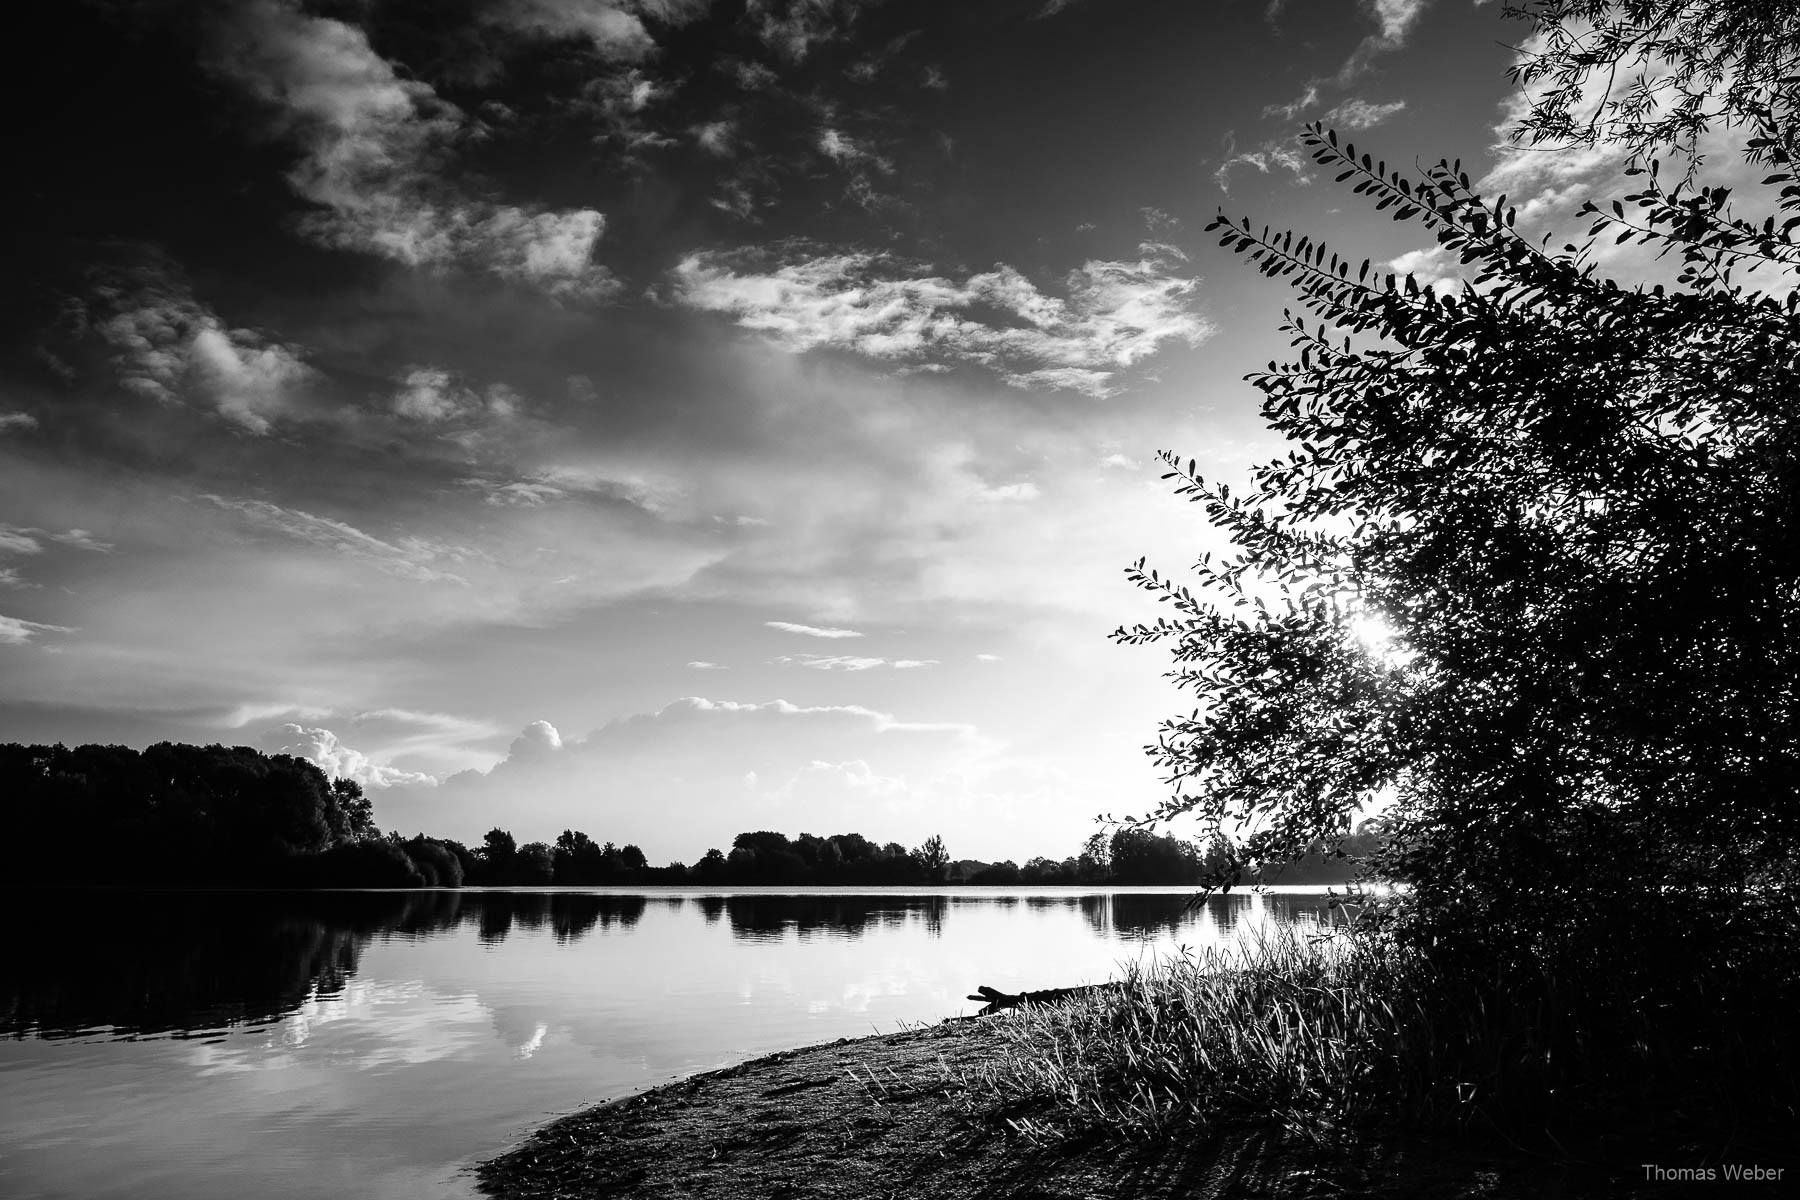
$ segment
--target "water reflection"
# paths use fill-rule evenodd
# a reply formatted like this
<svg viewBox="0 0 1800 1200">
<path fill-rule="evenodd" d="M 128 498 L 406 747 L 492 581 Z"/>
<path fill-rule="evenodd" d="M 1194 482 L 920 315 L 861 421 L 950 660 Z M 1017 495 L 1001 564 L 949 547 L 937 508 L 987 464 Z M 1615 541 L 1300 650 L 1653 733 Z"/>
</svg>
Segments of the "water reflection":
<svg viewBox="0 0 1800 1200">
<path fill-rule="evenodd" d="M 1283 924 L 1317 922 L 1326 898 L 1311 894 L 1215 895 L 1200 910 L 1182 893 L 1053 894 L 851 893 L 616 894 L 560 891 L 464 891 L 211 894 L 66 893 L 36 898 L 43 909 L 17 928 L 9 955 L 0 956 L 0 1033 L 58 1038 L 109 1030 L 114 1036 L 202 1036 L 235 1025 L 267 1022 L 342 997 L 372 939 L 424 940 L 470 926 L 483 946 L 494 948 L 517 934 L 548 938 L 561 946 L 633 930 L 650 910 L 678 914 L 690 905 L 708 926 L 724 921 L 734 942 L 759 943 L 859 940 L 872 930 L 918 929 L 927 939 L 938 940 L 958 914 L 1018 912 L 1027 921 L 1076 918 L 1102 938 L 1131 943 L 1232 936 L 1249 915 Z M 529 1026 L 513 1042 L 532 1046 L 536 1026 Z"/>
<path fill-rule="evenodd" d="M 1012 991 L 1106 980 L 1130 962 L 1221 943 L 1265 923 L 1317 921 L 1325 896 L 1228 896 L 1191 909 L 1189 893 L 947 890 L 932 892 L 499 891 L 272 894 L 15 894 L 15 928 L 0 973 L 0 1154 L 7 1195 L 113 1200 L 160 1194 L 200 1200 L 340 1194 L 394 1200 L 467 1195 L 461 1164 L 501 1149 L 546 1115 L 762 1053 L 972 1012 L 964 997 L 981 983 Z"/>
</svg>

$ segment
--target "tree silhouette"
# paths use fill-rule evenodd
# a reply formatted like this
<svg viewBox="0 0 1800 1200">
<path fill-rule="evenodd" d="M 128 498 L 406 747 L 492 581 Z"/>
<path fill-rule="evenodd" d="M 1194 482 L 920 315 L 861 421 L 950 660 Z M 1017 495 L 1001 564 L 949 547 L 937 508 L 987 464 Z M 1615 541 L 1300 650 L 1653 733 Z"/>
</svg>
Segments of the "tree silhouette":
<svg viewBox="0 0 1800 1200">
<path fill-rule="evenodd" d="M 1744 288 L 1733 272 L 1758 260 L 1799 260 L 1800 188 L 1789 182 L 1768 222 L 1736 221 L 1720 189 L 1649 188 L 1601 212 L 1589 242 L 1550 252 L 1516 234 L 1512 209 L 1477 195 L 1458 163 L 1441 163 L 1413 181 L 1312 125 L 1305 138 L 1315 159 L 1396 219 L 1425 227 L 1463 266 L 1469 282 L 1446 291 L 1344 259 L 1311 238 L 1218 217 L 1220 243 L 1293 288 L 1305 312 L 1284 321 L 1298 357 L 1253 376 L 1265 419 L 1291 450 L 1256 469 L 1240 495 L 1165 452 L 1169 478 L 1236 547 L 1197 563 L 1198 592 L 1138 562 L 1130 577 L 1173 607 L 1175 616 L 1114 633 L 1121 642 L 1172 642 L 1177 681 L 1201 697 L 1195 713 L 1166 723 L 1155 752 L 1176 793 L 1155 816 L 1197 812 L 1218 829 L 1241 829 L 1225 880 L 1341 842 L 1362 805 L 1392 793 L 1381 870 L 1413 886 L 1398 914 L 1423 945 L 1462 940 L 1474 953 L 1528 964 L 1556 954 L 1601 955 L 1648 936 L 1695 940 L 1721 904 L 1766 930 L 1776 908 L 1757 888 L 1791 876 L 1800 839 L 1800 541 L 1791 533 L 1800 508 L 1800 319 L 1792 293 L 1777 299 Z M 1621 286 L 1591 265 L 1591 238 L 1602 231 L 1662 245 L 1687 259 L 1678 287 Z M 1753 147 L 1787 171 L 1785 136 Z M 1356 633 L 1373 625 L 1393 633 L 1387 650 Z"/>
</svg>

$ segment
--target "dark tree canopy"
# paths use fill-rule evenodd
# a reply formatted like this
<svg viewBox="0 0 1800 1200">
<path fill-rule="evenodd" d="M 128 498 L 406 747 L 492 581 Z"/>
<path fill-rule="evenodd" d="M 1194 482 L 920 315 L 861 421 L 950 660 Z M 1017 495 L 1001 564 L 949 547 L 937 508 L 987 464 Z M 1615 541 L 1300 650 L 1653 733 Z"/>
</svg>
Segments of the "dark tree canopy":
<svg viewBox="0 0 1800 1200">
<path fill-rule="evenodd" d="M 1199 561 L 1197 592 L 1138 563 L 1132 577 L 1173 607 L 1173 617 L 1114 634 L 1125 642 L 1170 641 L 1178 680 L 1201 699 L 1193 715 L 1167 723 L 1155 752 L 1177 792 L 1157 816 L 1196 812 L 1219 828 L 1245 830 L 1234 867 L 1288 862 L 1317 837 L 1342 837 L 1359 808 L 1377 795 L 1395 795 L 1381 869 L 1413 886 L 1406 913 L 1486 926 L 1488 948 L 1531 956 L 1583 921 L 1608 930 L 1792 877 L 1800 830 L 1800 404 L 1800 319 L 1794 295 L 1762 296 L 1737 281 L 1739 265 L 1794 255 L 1800 189 L 1789 184 L 1770 222 L 1734 221 L 1718 188 L 1694 198 L 1659 185 L 1601 212 L 1594 232 L 1662 244 L 1688 259 L 1679 288 L 1622 286 L 1593 269 L 1584 244 L 1549 253 L 1515 233 L 1511 209 L 1477 195 L 1458 163 L 1441 163 L 1415 182 L 1313 126 L 1306 137 L 1316 160 L 1396 219 L 1422 225 L 1462 262 L 1471 282 L 1450 293 L 1343 259 L 1312 239 L 1219 218 L 1220 242 L 1295 289 L 1303 311 L 1286 315 L 1296 359 L 1253 376 L 1267 421 L 1292 450 L 1254 471 L 1247 494 L 1208 482 L 1170 454 L 1168 476 L 1237 547 L 1231 557 Z M 1352 632 L 1371 618 L 1392 628 L 1398 652 L 1384 653 Z M 1790 157 L 1780 138 L 1756 147 L 1785 172 Z"/>
</svg>

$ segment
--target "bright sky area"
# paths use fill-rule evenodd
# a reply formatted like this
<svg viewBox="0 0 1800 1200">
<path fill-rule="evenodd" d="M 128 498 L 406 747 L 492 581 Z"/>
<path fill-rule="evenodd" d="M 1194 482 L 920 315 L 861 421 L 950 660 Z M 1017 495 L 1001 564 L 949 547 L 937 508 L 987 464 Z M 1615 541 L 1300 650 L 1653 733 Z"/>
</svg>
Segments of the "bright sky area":
<svg viewBox="0 0 1800 1200">
<path fill-rule="evenodd" d="M 27 229 L 0 315 L 0 741 L 221 742 L 301 754 L 368 787 L 383 827 L 475 840 L 495 823 L 530 841 L 572 827 L 687 862 L 741 830 L 852 832 L 913 845 L 940 832 L 957 858 L 1074 854 L 1099 813 L 1143 814 L 1168 792 L 1142 748 L 1187 700 L 1163 679 L 1165 651 L 1111 645 L 1107 632 L 1158 612 L 1122 573 L 1140 554 L 1176 571 L 1213 544 L 1202 519 L 1160 483 L 1153 453 L 1168 447 L 1228 480 L 1275 452 L 1242 376 L 1284 353 L 1277 327 L 1287 296 L 1201 232 L 1219 206 L 1436 279 L 1449 270 L 1418 225 L 1395 225 L 1317 171 L 1296 142 L 1302 122 L 1318 118 L 1399 166 L 1459 156 L 1534 229 L 1581 230 L 1570 214 L 1617 179 L 1616 155 L 1517 151 L 1503 144 L 1517 102 L 1504 73 L 1526 28 L 1471 0 L 510 0 L 91 2 L 52 6 L 20 78 L 13 227 Z"/>
</svg>

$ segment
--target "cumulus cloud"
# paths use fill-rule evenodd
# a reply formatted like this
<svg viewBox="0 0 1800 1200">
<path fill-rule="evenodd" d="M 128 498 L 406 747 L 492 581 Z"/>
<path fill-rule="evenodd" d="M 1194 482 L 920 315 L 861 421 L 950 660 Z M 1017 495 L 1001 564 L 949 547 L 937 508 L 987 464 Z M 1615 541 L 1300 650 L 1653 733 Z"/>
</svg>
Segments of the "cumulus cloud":
<svg viewBox="0 0 1800 1200">
<path fill-rule="evenodd" d="M 922 785 L 933 779 L 956 776 L 994 751 L 993 745 L 967 724 L 915 722 L 855 704 L 806 706 L 780 700 L 755 703 L 685 697 L 659 709 L 614 720 L 581 739 L 550 739 L 547 721 L 526 728 L 507 757 L 488 771 L 462 771 L 433 788 L 396 787 L 384 793 L 377 816 L 387 827 L 423 828 L 470 840 L 497 823 L 522 840 L 551 837 L 562 828 L 584 829 L 599 838 L 638 843 L 654 856 L 696 857 L 705 845 L 721 843 L 739 828 L 856 829 L 874 837 L 922 840 L 945 815 Z M 872 785 L 879 778 L 904 779 L 907 786 L 872 796 L 868 787 L 794 787 L 795 778 L 822 772 L 818 764 L 834 764 Z"/>
<path fill-rule="evenodd" d="M 94 289 L 94 299 L 104 314 L 94 325 L 103 340 L 114 349 L 113 363 L 123 386 L 136 394 L 165 403 L 199 402 L 247 433 L 268 434 L 276 420 L 296 413 L 318 374 L 304 362 L 297 347 L 278 342 L 253 329 L 228 329 L 213 311 L 196 300 L 183 282 L 157 270 L 145 270 L 107 280 Z"/>
<path fill-rule="evenodd" d="M 0 645 L 13 646 L 25 645 L 33 638 L 49 633 L 73 633 L 78 631 L 71 627 L 37 622 L 0 615 Z"/>
<path fill-rule="evenodd" d="M 1463 277 L 1458 256 L 1441 245 L 1409 251 L 1386 263 L 1390 270 L 1401 275 L 1411 275 L 1421 283 L 1432 286 L 1440 292 L 1454 290 L 1459 287 Z"/>
<path fill-rule="evenodd" d="M 827 639 L 859 638 L 866 635 L 858 631 L 840 628 L 820 627 L 781 621 L 766 621 L 763 625 L 780 631 Z"/>
<path fill-rule="evenodd" d="M 434 564 L 459 562 L 473 552 L 410 536 L 388 543 L 344 522 L 260 500 L 232 500 L 211 493 L 200 497 L 222 508 L 239 513 L 254 524 L 338 555 L 369 563 L 386 573 L 423 582 L 467 583 L 465 578 Z"/>
<path fill-rule="evenodd" d="M 213 68 L 273 110 L 279 130 L 302 148 L 301 159 L 287 177 L 297 193 L 320 208 L 300 224 L 306 234 L 326 246 L 372 254 L 416 267 L 470 266 L 564 299 L 592 300 L 615 291 L 614 280 L 590 259 L 606 223 L 592 208 L 557 211 L 481 200 L 462 194 L 438 177 L 437 167 L 467 130 L 466 116 L 425 83 L 404 78 L 373 50 L 363 30 L 337 20 L 309 15 L 287 0 L 254 0 L 228 7 L 217 31 Z M 572 13 L 579 5 L 547 3 L 514 7 L 543 14 Z"/>
<path fill-rule="evenodd" d="M 504 384 L 492 383 L 479 391 L 462 382 L 454 373 L 439 367 L 413 365 L 402 370 L 396 380 L 397 388 L 391 399 L 391 408 L 398 416 L 422 423 L 439 425 L 481 419 L 505 420 L 518 414 L 520 403 L 519 395 Z"/>
<path fill-rule="evenodd" d="M 403 784 L 434 786 L 436 779 L 429 774 L 407 771 L 376 762 L 367 755 L 344 744 L 332 730 L 320 727 L 309 728 L 298 723 L 282 725 L 273 737 L 282 743 L 270 749 L 270 753 L 288 754 L 311 761 L 333 779 L 351 779 L 365 788 L 386 788 Z"/>
<path fill-rule="evenodd" d="M 563 740 L 557 728 L 547 720 L 537 720 L 528 724 L 511 744 L 508 753 L 510 758 L 529 758 L 550 753 L 562 748 Z"/>
<path fill-rule="evenodd" d="M 1113 392 L 1116 372 L 1148 358 L 1170 340 L 1197 346 L 1212 330 L 1189 306 L 1199 281 L 1171 273 L 1169 256 L 1149 246 L 1137 262 L 1091 260 L 1064 277 L 1061 296 L 1046 293 L 1015 269 L 1004 265 L 962 280 L 910 273 L 908 264 L 886 254 L 857 252 L 806 257 L 771 266 L 762 254 L 701 252 L 688 256 L 674 270 L 669 294 L 676 304 L 728 315 L 794 353 L 823 348 L 848 350 L 872 358 L 933 367 L 972 363 L 994 371 L 1013 386 L 1076 390 L 1100 397 Z"/>
<path fill-rule="evenodd" d="M 0 412 L 0 434 L 18 430 L 28 430 L 37 428 L 39 423 L 36 417 L 32 414 L 20 411 Z"/>
</svg>

